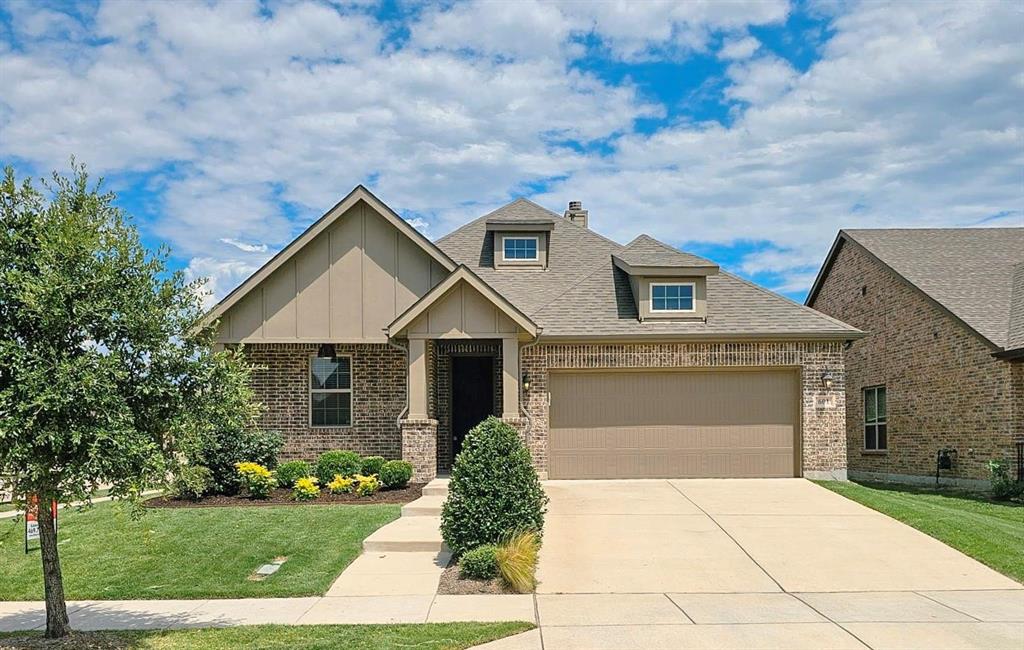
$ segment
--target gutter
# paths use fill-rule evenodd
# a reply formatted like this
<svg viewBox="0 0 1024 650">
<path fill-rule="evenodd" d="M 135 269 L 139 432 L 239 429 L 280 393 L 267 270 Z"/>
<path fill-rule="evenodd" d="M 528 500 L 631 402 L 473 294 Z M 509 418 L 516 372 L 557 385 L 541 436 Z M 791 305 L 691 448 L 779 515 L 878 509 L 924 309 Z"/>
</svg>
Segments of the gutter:
<svg viewBox="0 0 1024 650">
<path fill-rule="evenodd" d="M 405 405 L 396 420 L 396 426 L 399 432 L 401 432 L 401 423 L 402 421 L 408 413 L 410 400 L 409 389 L 409 373 L 407 368 L 405 375 L 405 390 L 406 396 Z M 408 364 L 408 349 L 396 343 L 389 336 L 386 343 L 391 347 L 405 353 L 406 357 L 406 361 Z"/>
<path fill-rule="evenodd" d="M 529 413 L 524 406 L 524 401 L 523 388 L 521 379 L 522 375 L 520 367 L 519 396 L 519 408 L 520 412 L 527 421 L 527 426 L 524 435 L 525 441 L 529 443 L 529 437 L 533 427 L 533 420 Z M 524 355 L 523 352 L 535 346 L 539 343 L 544 329 L 538 326 L 534 340 L 521 347 L 519 354 L 520 366 L 521 366 Z"/>
</svg>

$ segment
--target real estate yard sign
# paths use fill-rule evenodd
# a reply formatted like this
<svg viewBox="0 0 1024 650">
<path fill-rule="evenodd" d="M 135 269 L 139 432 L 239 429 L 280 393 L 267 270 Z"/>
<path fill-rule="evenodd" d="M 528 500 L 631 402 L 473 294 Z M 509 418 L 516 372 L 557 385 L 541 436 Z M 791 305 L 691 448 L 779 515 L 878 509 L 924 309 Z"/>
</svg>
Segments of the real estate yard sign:
<svg viewBox="0 0 1024 650">
<path fill-rule="evenodd" d="M 32 495 L 27 499 L 25 522 L 25 554 L 29 552 L 29 544 L 31 540 L 39 540 L 39 528 L 38 519 L 40 515 L 39 500 L 37 495 Z M 57 515 L 58 511 L 56 499 L 51 504 L 51 510 L 53 518 L 53 522 L 55 533 L 57 529 Z"/>
</svg>

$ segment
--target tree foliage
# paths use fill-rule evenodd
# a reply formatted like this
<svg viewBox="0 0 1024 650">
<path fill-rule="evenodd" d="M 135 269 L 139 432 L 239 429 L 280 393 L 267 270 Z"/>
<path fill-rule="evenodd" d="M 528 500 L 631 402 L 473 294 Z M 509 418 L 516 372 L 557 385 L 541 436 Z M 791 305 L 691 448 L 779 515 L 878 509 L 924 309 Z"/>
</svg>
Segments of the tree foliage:
<svg viewBox="0 0 1024 650">
<path fill-rule="evenodd" d="M 129 219 L 114 203 L 114 195 L 91 183 L 83 166 L 74 165 L 71 176 L 55 174 L 38 189 L 27 179 L 19 183 L 11 167 L 4 170 L 0 192 L 0 477 L 17 496 L 38 495 L 41 502 L 86 500 L 99 485 L 108 485 L 112 495 L 136 501 L 144 489 L 164 483 L 181 447 L 223 423 L 253 423 L 258 412 L 249 399 L 223 399 L 248 379 L 249 366 L 238 352 L 213 350 L 212 328 L 202 326 L 201 285 L 187 282 L 181 272 L 168 272 L 166 248 L 150 254 Z M 64 608 L 59 569 L 53 532 L 41 524 L 41 540 L 48 609 L 48 635 L 57 636 L 67 632 L 66 613 L 56 611 L 57 599 Z"/>
</svg>

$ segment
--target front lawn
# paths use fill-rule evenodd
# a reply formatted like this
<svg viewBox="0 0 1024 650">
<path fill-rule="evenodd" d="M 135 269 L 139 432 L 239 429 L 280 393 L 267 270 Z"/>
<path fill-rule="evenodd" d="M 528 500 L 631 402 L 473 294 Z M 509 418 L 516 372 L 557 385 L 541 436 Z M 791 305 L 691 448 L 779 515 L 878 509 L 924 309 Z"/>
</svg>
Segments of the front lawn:
<svg viewBox="0 0 1024 650">
<path fill-rule="evenodd" d="M 982 495 L 946 489 L 936 489 L 889 484 L 819 481 L 819 485 L 907 524 L 980 561 L 998 571 L 1018 581 L 1024 582 L 1024 506 L 1003 502 L 995 502 Z"/>
<path fill-rule="evenodd" d="M 62 642 L 47 642 L 37 633 L 0 633 L 0 647 L 41 649 L 164 650 L 184 649 L 213 650 L 244 648 L 272 648 L 312 650 L 324 649 L 367 650 L 385 648 L 415 648 L 419 650 L 459 650 L 532 629 L 532 624 L 520 622 L 500 623 L 449 623 L 406 625 L 329 625 L 295 626 L 275 625 L 164 631 L 132 631 L 77 633 Z"/>
<path fill-rule="evenodd" d="M 102 503 L 82 512 L 61 510 L 59 524 L 59 547 L 67 599 L 140 599 L 273 597 L 322 595 L 341 571 L 360 553 L 363 538 L 400 515 L 400 505 L 382 505 L 299 507 L 152 509 L 135 522 L 120 503 Z M 0 583 L 0 600 L 42 600 L 43 592 L 39 550 L 23 553 L 24 523 L 0 519 L 0 564 L 3 568 Z M 281 556 L 288 558 L 278 572 L 261 582 L 248 580 L 257 567 Z"/>
</svg>

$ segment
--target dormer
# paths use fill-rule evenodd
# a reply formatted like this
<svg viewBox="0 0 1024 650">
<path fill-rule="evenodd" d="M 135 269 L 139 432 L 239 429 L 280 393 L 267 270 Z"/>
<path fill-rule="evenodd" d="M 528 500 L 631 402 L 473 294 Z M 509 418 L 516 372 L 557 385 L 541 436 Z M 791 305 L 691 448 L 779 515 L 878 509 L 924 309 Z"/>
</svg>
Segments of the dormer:
<svg viewBox="0 0 1024 650">
<path fill-rule="evenodd" d="M 487 220 L 486 225 L 488 236 L 493 237 L 493 263 L 495 269 L 547 269 L 550 234 L 554 226 L 554 219 L 529 219 L 496 217 Z"/>
<path fill-rule="evenodd" d="M 705 321 L 707 317 L 707 286 L 706 277 L 719 273 L 719 266 L 708 260 L 672 248 L 646 235 L 640 235 L 624 249 L 612 255 L 614 266 L 628 274 L 633 295 L 636 302 L 639 320 L 658 320 Z"/>
</svg>

